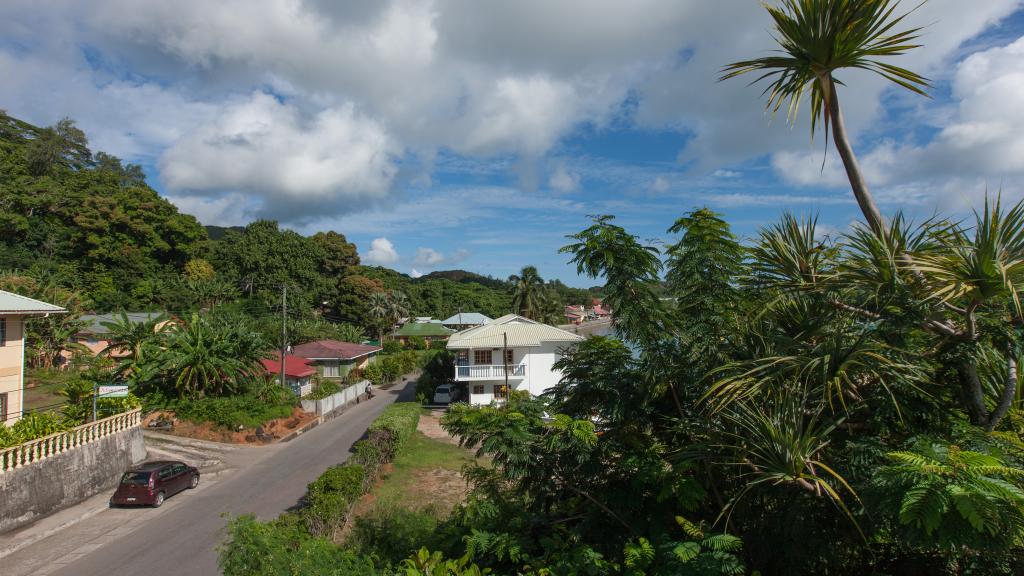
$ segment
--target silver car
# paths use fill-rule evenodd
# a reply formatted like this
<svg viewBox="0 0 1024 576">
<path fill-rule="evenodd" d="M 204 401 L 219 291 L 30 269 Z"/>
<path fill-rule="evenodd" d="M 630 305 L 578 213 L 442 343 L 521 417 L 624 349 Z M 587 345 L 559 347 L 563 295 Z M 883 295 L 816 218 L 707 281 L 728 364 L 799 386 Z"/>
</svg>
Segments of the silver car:
<svg viewBox="0 0 1024 576">
<path fill-rule="evenodd" d="M 447 384 L 442 384 L 436 388 L 434 393 L 433 402 L 437 404 L 447 404 L 452 401 L 453 391 L 451 385 Z"/>
</svg>

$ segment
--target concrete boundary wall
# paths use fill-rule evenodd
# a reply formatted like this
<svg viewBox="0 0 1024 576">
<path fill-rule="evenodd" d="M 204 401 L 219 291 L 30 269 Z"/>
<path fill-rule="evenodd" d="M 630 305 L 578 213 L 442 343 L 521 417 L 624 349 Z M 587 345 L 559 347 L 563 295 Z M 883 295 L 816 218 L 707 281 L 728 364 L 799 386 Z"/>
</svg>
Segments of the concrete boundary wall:
<svg viewBox="0 0 1024 576">
<path fill-rule="evenodd" d="M 316 400 L 309 400 L 305 399 L 301 401 L 302 409 L 307 412 L 314 413 L 322 417 L 332 415 L 332 413 L 338 411 L 355 402 L 364 394 L 369 383 L 367 380 L 363 380 L 342 390 L 337 393 L 322 399 Z"/>
<path fill-rule="evenodd" d="M 125 470 L 145 459 L 146 453 L 141 427 L 134 426 L 11 470 L 0 473 L 0 533 L 25 525 L 57 511 L 80 502 L 105 490 L 112 490 Z"/>
</svg>

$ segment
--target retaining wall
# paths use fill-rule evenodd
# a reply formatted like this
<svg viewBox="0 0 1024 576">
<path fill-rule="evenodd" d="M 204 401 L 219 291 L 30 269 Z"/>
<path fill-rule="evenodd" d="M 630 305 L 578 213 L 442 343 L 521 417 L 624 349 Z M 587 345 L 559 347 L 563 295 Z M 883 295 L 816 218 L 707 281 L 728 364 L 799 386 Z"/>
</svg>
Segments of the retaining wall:
<svg viewBox="0 0 1024 576">
<path fill-rule="evenodd" d="M 146 459 L 146 452 L 141 427 L 136 426 L 102 437 L 19 467 L 0 472 L 0 532 L 4 532 L 32 522 L 42 517 L 82 501 L 105 490 L 113 490 L 125 469 Z"/>
</svg>

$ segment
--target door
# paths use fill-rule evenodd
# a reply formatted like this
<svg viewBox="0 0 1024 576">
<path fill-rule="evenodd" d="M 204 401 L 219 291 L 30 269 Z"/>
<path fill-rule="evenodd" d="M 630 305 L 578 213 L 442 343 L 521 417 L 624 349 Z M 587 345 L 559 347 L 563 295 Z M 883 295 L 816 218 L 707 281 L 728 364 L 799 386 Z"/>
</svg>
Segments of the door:
<svg viewBox="0 0 1024 576">
<path fill-rule="evenodd" d="M 183 464 L 175 464 L 172 468 L 172 476 L 175 486 L 174 491 L 177 492 L 181 491 L 187 488 L 191 477 L 187 466 Z"/>
</svg>

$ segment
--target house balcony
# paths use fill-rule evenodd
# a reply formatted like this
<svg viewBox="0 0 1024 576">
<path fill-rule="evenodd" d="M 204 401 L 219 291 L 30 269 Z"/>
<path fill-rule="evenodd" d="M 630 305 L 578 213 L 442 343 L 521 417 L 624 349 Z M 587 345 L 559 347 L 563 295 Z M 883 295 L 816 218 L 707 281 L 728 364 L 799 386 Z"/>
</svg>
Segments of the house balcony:
<svg viewBox="0 0 1024 576">
<path fill-rule="evenodd" d="M 495 380 L 505 379 L 506 369 L 509 380 L 525 378 L 526 370 L 526 364 L 506 365 L 455 365 L 455 381 Z"/>
</svg>

